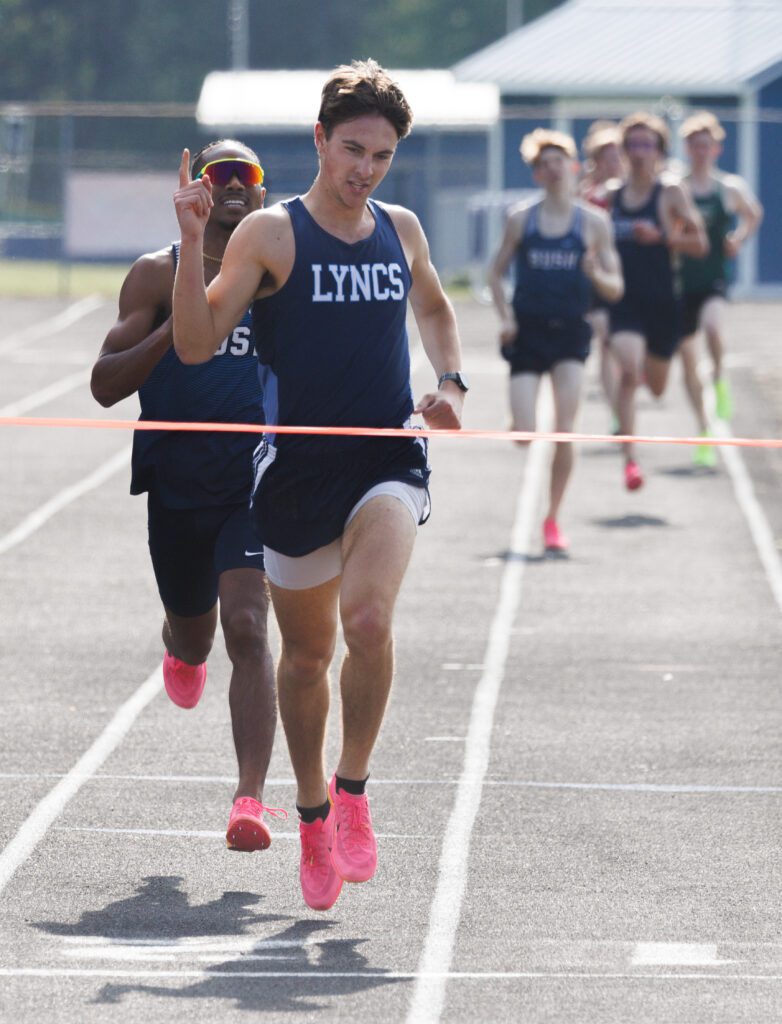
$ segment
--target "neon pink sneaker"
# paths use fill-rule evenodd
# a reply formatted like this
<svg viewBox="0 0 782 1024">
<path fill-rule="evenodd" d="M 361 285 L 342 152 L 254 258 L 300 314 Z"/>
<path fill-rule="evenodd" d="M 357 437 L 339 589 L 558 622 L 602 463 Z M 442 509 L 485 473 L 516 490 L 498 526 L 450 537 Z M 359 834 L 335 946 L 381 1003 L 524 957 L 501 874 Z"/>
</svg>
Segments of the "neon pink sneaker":
<svg viewBox="0 0 782 1024">
<path fill-rule="evenodd" d="M 207 673 L 206 663 L 191 665 L 177 658 L 166 651 L 163 658 L 163 676 L 165 688 L 169 697 L 174 703 L 183 708 L 190 709 L 198 704 L 204 689 Z"/>
<path fill-rule="evenodd" d="M 556 552 L 566 552 L 569 546 L 569 541 L 567 537 L 560 532 L 558 525 L 554 519 L 550 518 L 545 518 L 543 525 L 543 530 L 544 546 L 547 551 Z"/>
<path fill-rule="evenodd" d="M 287 813 L 284 809 L 267 807 L 252 797 L 240 797 L 235 800 L 230 814 L 226 838 L 226 844 L 229 849 L 245 852 L 251 852 L 268 848 L 271 843 L 271 833 L 262 818 L 264 811 L 277 818 L 287 818 Z"/>
<path fill-rule="evenodd" d="M 373 830 L 367 795 L 357 796 L 337 789 L 335 775 L 329 782 L 328 794 L 336 815 L 336 825 L 331 854 L 331 861 L 336 871 L 345 881 L 357 883 L 368 881 L 375 873 L 377 865 L 377 845 Z"/>
<path fill-rule="evenodd" d="M 165 688 L 169 697 L 174 703 L 183 708 L 190 709 L 194 708 L 200 700 L 205 685 L 207 672 L 206 663 L 193 666 L 186 663 L 175 657 L 166 651 L 163 658 L 163 676 Z"/>
<path fill-rule="evenodd" d="M 636 490 L 642 487 L 644 482 L 644 478 L 641 469 L 634 460 L 631 459 L 626 462 L 624 471 L 626 488 L 631 491 Z"/>
<path fill-rule="evenodd" d="M 324 911 L 330 909 L 336 901 L 341 891 L 343 880 L 332 867 L 330 853 L 336 821 L 335 811 L 332 806 L 326 819 L 317 818 L 313 823 L 298 822 L 301 843 L 300 880 L 304 902 L 313 910 Z"/>
</svg>

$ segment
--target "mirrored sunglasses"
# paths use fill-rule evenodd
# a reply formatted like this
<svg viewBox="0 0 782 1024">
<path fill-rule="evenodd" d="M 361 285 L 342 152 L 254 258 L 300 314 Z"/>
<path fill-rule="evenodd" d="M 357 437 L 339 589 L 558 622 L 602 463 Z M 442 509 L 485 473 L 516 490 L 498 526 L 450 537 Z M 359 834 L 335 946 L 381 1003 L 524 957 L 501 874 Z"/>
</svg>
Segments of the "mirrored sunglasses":
<svg viewBox="0 0 782 1024">
<path fill-rule="evenodd" d="M 235 158 L 226 158 L 209 162 L 196 174 L 196 180 L 207 174 L 212 183 L 220 187 L 226 187 L 235 175 L 245 188 L 262 185 L 264 178 L 263 168 L 257 162 Z"/>
</svg>

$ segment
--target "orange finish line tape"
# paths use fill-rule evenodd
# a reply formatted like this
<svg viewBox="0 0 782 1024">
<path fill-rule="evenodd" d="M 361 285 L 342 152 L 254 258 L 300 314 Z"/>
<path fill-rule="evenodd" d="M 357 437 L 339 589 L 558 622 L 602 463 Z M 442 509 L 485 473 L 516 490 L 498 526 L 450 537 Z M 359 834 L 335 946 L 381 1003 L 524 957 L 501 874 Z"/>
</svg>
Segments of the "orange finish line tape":
<svg viewBox="0 0 782 1024">
<path fill-rule="evenodd" d="M 223 432 L 342 436 L 385 437 L 455 437 L 485 440 L 520 441 L 548 440 L 563 443 L 586 443 L 591 442 L 687 445 L 691 446 L 706 444 L 717 447 L 737 447 L 782 448 L 782 439 L 719 437 L 687 437 L 508 431 L 477 429 L 438 429 L 290 426 L 255 424 L 209 423 L 33 417 L 0 417 L 0 426 L 134 430 L 168 430 L 202 432 L 210 431 Z"/>
</svg>

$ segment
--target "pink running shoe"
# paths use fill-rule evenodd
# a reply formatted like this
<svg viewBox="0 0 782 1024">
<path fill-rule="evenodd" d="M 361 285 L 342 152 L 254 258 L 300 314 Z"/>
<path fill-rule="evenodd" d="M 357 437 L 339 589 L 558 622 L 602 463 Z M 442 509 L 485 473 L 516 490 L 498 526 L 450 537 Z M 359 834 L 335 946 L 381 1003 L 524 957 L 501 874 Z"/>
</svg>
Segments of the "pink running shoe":
<svg viewBox="0 0 782 1024">
<path fill-rule="evenodd" d="M 301 843 L 300 880 L 304 902 L 313 910 L 324 911 L 330 909 L 336 901 L 341 891 L 343 880 L 332 867 L 330 853 L 336 821 L 336 812 L 332 806 L 326 819 L 317 818 L 313 823 L 298 822 Z"/>
<path fill-rule="evenodd" d="M 337 790 L 336 775 L 329 782 L 329 797 L 336 815 L 336 825 L 331 853 L 331 861 L 337 873 L 347 882 L 359 883 L 367 881 L 374 875 L 377 865 L 377 845 L 373 830 L 367 795 L 356 796 L 343 790 Z"/>
<path fill-rule="evenodd" d="M 554 519 L 550 518 L 545 518 L 543 525 L 543 530 L 544 546 L 547 551 L 554 552 L 566 552 L 570 544 L 568 538 L 560 532 L 558 525 Z"/>
<path fill-rule="evenodd" d="M 631 459 L 626 462 L 624 471 L 626 488 L 631 491 L 636 490 L 642 487 L 644 482 L 644 478 L 641 470 L 637 463 Z"/>
<path fill-rule="evenodd" d="M 230 815 L 226 837 L 226 842 L 228 849 L 246 852 L 251 852 L 268 848 L 271 843 L 271 835 L 267 826 L 262 819 L 263 812 L 267 812 L 276 818 L 287 818 L 287 813 L 284 809 L 267 807 L 252 797 L 240 797 L 235 800 Z"/>
<path fill-rule="evenodd" d="M 182 708 L 191 709 L 195 707 L 199 701 L 203 692 L 207 674 L 206 663 L 193 666 L 186 663 L 175 657 L 166 651 L 163 658 L 163 676 L 165 688 L 168 695 L 173 702 Z"/>
</svg>

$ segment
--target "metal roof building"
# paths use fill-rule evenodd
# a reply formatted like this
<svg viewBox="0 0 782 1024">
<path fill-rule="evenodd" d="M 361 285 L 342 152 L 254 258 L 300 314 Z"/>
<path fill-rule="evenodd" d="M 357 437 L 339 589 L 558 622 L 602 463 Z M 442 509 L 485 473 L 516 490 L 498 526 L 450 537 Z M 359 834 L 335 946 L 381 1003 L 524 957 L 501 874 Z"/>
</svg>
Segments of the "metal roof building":
<svg viewBox="0 0 782 1024">
<path fill-rule="evenodd" d="M 782 0 L 572 0 L 458 63 L 452 70 L 460 80 L 495 84 L 501 93 L 502 115 L 495 142 L 491 178 L 494 189 L 526 186 L 530 181 L 518 157 L 519 137 L 536 125 L 547 124 L 569 130 L 580 140 L 592 118 L 620 116 L 634 109 L 651 109 L 666 116 L 675 131 L 681 118 L 695 108 L 710 108 L 720 117 L 728 133 L 722 163 L 725 169 L 742 174 L 758 192 L 767 210 L 759 242 L 748 247 L 740 262 L 739 281 L 747 288 L 782 285 L 782 256 L 775 237 L 782 220 L 782 113 Z"/>
<path fill-rule="evenodd" d="M 646 3 L 628 0 L 571 0 L 535 22 L 514 32 L 454 66 L 457 77 L 476 82 L 494 82 L 503 93 L 563 93 L 595 96 L 616 94 L 617 90 L 642 94 L 678 93 L 685 94 L 733 95 L 778 77 L 782 63 L 782 3 L 778 0 L 655 0 Z"/>
</svg>

